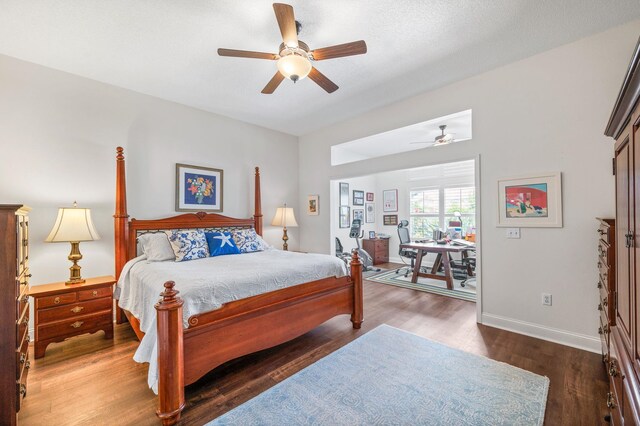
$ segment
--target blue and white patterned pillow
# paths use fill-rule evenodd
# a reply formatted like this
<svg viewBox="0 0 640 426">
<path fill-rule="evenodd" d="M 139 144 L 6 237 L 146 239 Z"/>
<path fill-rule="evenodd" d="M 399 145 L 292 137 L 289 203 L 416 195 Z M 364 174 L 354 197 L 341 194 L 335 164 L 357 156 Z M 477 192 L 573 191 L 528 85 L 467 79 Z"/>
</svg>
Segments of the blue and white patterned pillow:
<svg viewBox="0 0 640 426">
<path fill-rule="evenodd" d="M 271 247 L 257 234 L 253 228 L 250 229 L 246 229 L 233 231 L 233 238 L 235 242 L 241 253 L 248 253 L 252 252 L 263 251 Z"/>
<path fill-rule="evenodd" d="M 208 257 L 209 256 L 209 252 L 205 234 L 202 230 L 173 230 L 169 231 L 165 231 L 167 235 L 172 248 L 175 254 L 175 261 L 185 261 Z"/>
</svg>

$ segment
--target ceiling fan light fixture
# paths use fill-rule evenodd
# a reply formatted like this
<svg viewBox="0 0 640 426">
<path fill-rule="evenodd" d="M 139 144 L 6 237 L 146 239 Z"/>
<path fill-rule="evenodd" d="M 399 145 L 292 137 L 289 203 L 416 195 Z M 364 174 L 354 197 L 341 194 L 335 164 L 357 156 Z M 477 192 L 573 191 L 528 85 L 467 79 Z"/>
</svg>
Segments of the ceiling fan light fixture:
<svg viewBox="0 0 640 426">
<path fill-rule="evenodd" d="M 277 67 L 280 73 L 285 77 L 290 79 L 295 82 L 308 76 L 312 68 L 312 66 L 308 58 L 295 53 L 292 53 L 281 57 L 277 62 Z"/>
</svg>

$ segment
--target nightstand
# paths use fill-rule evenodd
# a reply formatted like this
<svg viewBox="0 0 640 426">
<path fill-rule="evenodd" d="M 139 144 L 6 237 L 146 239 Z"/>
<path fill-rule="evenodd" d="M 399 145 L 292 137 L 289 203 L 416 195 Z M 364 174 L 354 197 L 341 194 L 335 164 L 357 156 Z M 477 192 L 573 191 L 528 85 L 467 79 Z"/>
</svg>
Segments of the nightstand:
<svg viewBox="0 0 640 426">
<path fill-rule="evenodd" d="M 86 279 L 85 283 L 70 285 L 61 282 L 31 287 L 29 295 L 34 298 L 35 325 L 35 359 L 44 357 L 46 348 L 50 343 L 63 341 L 70 337 L 87 333 L 92 333 L 103 330 L 107 339 L 113 339 L 113 286 L 117 281 L 112 275 Z"/>
</svg>

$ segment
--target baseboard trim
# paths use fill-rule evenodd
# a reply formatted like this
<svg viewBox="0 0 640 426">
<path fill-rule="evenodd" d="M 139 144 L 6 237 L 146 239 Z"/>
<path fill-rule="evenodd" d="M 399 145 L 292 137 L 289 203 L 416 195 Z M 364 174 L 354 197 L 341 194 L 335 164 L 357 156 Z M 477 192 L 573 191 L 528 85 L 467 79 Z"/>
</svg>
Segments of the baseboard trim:
<svg viewBox="0 0 640 426">
<path fill-rule="evenodd" d="M 482 313 L 482 324 L 493 327 L 564 345 L 584 350 L 595 353 L 601 353 L 601 343 L 600 338 L 582 334 L 540 325 L 519 320 L 491 314 Z"/>
</svg>

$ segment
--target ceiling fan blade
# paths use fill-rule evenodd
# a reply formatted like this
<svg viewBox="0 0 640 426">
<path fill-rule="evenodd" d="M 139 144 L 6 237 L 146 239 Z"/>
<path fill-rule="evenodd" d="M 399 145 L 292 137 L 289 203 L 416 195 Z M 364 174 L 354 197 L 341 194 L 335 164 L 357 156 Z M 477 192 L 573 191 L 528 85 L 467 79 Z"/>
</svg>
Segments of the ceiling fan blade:
<svg viewBox="0 0 640 426">
<path fill-rule="evenodd" d="M 284 77 L 280 72 L 276 72 L 276 73 L 273 77 L 262 90 L 261 93 L 266 94 L 272 94 L 284 79 Z"/>
<path fill-rule="evenodd" d="M 410 144 L 433 144 L 433 142 L 431 141 L 417 141 L 413 142 L 408 143 Z"/>
<path fill-rule="evenodd" d="M 290 5 L 279 3 L 274 3 L 273 7 L 276 17 L 282 36 L 284 44 L 290 47 L 298 47 L 298 42 L 297 33 L 293 7 Z"/>
<path fill-rule="evenodd" d="M 313 56 L 314 60 L 323 60 L 336 58 L 355 55 L 364 54 L 367 52 L 367 47 L 364 40 L 357 41 L 323 48 L 312 50 L 314 51 L 310 52 Z"/>
<path fill-rule="evenodd" d="M 320 72 L 315 68 L 313 66 L 308 76 L 308 77 L 329 93 L 332 93 L 338 89 L 339 87 Z"/>
<path fill-rule="evenodd" d="M 217 53 L 221 56 L 235 57 L 248 58 L 265 59 L 270 60 L 275 60 L 279 59 L 279 55 L 271 53 L 258 52 L 241 50 L 229 49 L 219 48 Z"/>
</svg>

